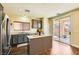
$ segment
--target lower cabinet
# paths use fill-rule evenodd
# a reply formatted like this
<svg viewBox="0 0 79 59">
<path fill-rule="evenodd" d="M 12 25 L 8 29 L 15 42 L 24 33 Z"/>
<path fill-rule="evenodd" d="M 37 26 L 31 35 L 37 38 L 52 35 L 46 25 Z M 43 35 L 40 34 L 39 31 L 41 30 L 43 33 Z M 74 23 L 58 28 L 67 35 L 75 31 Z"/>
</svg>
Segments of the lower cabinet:
<svg viewBox="0 0 79 59">
<path fill-rule="evenodd" d="M 27 35 L 25 34 L 18 34 L 16 35 L 11 35 L 11 46 L 12 44 L 11 53 L 9 54 L 14 55 L 27 55 L 27 45 L 21 46 L 22 47 L 17 47 L 17 45 L 25 43 L 27 43 Z"/>
<path fill-rule="evenodd" d="M 14 46 L 14 47 L 13 46 L 11 52 L 12 55 L 27 55 L 29 51 L 30 55 L 38 55 L 41 54 L 41 52 L 43 52 L 44 50 L 47 50 L 52 48 L 52 36 L 38 37 L 37 38 L 31 38 L 31 39 L 29 39 L 31 41 L 29 42 L 29 50 L 28 50 L 28 46 L 17 47 L 17 44 L 16 47 Z M 19 40 L 19 43 L 22 42 L 21 39 L 27 39 L 25 35 L 23 35 L 23 37 L 20 36 L 20 35 L 18 36 L 17 37 L 13 36 L 13 44 L 18 43 Z M 24 40 L 27 41 L 27 40 Z M 17 39 L 19 39 L 17 40 Z M 19 36 L 20 36 L 20 37 Z M 15 38 L 14 37 L 15 37 Z M 18 37 L 19 37 L 19 38 Z M 14 41 L 15 41 L 15 42 Z"/>
<path fill-rule="evenodd" d="M 18 35 L 18 40 L 17 38 L 18 42 L 19 43 L 23 43 L 24 42 L 24 38 L 23 37 L 25 36 L 21 35 Z"/>
<path fill-rule="evenodd" d="M 25 34 L 18 34 L 16 35 L 11 35 L 11 45 L 19 44 L 22 43 L 26 43 L 27 41 L 27 35 Z"/>
<path fill-rule="evenodd" d="M 38 38 L 30 39 L 30 55 L 38 55 L 45 50 L 51 49 L 52 47 L 52 36 L 45 36 L 47 37 L 42 37 Z"/>
<path fill-rule="evenodd" d="M 11 38 L 11 45 L 16 44 L 17 44 L 17 39 L 19 38 L 15 35 L 12 35 Z"/>
</svg>

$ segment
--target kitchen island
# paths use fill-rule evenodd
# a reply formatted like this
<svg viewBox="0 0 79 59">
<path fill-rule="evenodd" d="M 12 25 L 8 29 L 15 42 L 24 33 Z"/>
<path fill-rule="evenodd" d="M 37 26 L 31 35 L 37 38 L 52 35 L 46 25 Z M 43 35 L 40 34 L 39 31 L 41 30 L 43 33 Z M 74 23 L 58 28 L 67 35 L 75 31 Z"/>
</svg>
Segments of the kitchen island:
<svg viewBox="0 0 79 59">
<path fill-rule="evenodd" d="M 28 37 L 30 41 L 29 42 L 29 47 L 30 45 L 29 49 L 31 49 L 29 51 L 30 55 L 39 55 L 42 51 L 47 50 L 52 48 L 52 36 L 50 35 L 45 35 L 37 36 L 39 35 L 34 35 L 32 36 L 28 36 Z"/>
<path fill-rule="evenodd" d="M 41 35 L 40 37 L 39 35 L 27 35 L 27 33 L 17 33 L 18 34 L 14 33 L 12 34 L 12 39 L 13 41 L 12 41 L 14 44 L 17 44 L 17 47 L 16 46 L 14 50 L 16 50 L 16 52 L 12 52 L 15 53 L 16 55 L 19 55 L 20 54 L 21 55 L 21 54 L 23 55 L 24 54 L 25 55 L 25 54 L 28 54 L 28 55 L 39 55 L 40 53 L 41 52 L 45 50 L 50 49 L 52 48 L 52 36 L 51 35 Z M 24 41 L 24 38 L 26 42 L 20 43 L 20 42 Z M 21 38 L 22 36 L 23 38 Z M 17 41 L 19 42 L 17 43 Z M 21 49 L 19 50 L 19 49 Z M 19 43 L 19 44 L 18 44 Z M 21 50 L 21 51 L 20 51 Z M 18 53 L 17 53 L 18 52 Z"/>
</svg>

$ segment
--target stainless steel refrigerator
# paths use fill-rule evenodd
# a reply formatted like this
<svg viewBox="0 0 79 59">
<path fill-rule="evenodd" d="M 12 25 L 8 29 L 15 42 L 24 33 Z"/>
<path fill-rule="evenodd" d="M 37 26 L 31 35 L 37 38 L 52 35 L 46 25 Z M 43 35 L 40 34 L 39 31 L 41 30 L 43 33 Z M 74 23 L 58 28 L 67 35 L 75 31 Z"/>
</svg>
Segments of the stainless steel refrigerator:
<svg viewBox="0 0 79 59">
<path fill-rule="evenodd" d="M 2 37 L 1 32 L 1 27 L 3 16 L 3 7 L 0 3 L 0 56 L 2 53 L 2 38 L 1 35 Z"/>
<path fill-rule="evenodd" d="M 1 37 L 2 41 L 2 53 L 3 55 L 7 55 L 10 54 L 10 49 L 11 51 L 10 47 L 11 49 L 10 42 L 11 37 L 10 32 L 10 19 L 9 18 L 5 13 L 4 18 L 1 25 L 1 29 L 2 37 L 1 35 L 2 39 Z"/>
<path fill-rule="evenodd" d="M 10 35 L 11 37 L 10 32 L 10 21 L 8 16 L 4 13 L 4 9 L 2 5 L 0 3 L 0 55 L 3 55 L 1 54 L 6 55 L 10 53 Z"/>
</svg>

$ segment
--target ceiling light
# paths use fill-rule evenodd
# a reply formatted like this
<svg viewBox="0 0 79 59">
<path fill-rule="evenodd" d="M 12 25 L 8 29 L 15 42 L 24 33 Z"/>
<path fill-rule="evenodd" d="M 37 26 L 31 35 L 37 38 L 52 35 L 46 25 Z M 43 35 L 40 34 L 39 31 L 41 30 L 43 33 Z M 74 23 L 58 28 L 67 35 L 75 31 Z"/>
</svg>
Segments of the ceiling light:
<svg viewBox="0 0 79 59">
<path fill-rule="evenodd" d="M 30 10 L 26 9 L 25 8 L 25 12 L 30 12 Z"/>
</svg>

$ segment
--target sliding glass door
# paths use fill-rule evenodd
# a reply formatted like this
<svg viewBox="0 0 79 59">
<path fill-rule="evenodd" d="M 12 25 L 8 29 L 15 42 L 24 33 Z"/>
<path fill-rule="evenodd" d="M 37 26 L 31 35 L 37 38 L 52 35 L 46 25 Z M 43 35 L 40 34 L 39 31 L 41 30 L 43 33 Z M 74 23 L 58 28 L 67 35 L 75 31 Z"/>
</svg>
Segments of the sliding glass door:
<svg viewBox="0 0 79 59">
<path fill-rule="evenodd" d="M 70 17 L 68 17 L 60 19 L 59 23 L 60 21 L 60 41 L 65 43 L 70 44 L 70 40 L 71 28 L 71 24 Z"/>
<path fill-rule="evenodd" d="M 53 39 L 64 43 L 70 44 L 70 40 L 71 30 L 71 22 L 70 17 L 67 17 L 63 18 L 53 21 Z"/>
<path fill-rule="evenodd" d="M 53 39 L 59 41 L 59 35 L 60 37 L 59 31 L 60 33 L 59 28 L 60 28 L 59 25 L 59 20 L 55 20 L 54 22 L 53 20 Z"/>
</svg>

